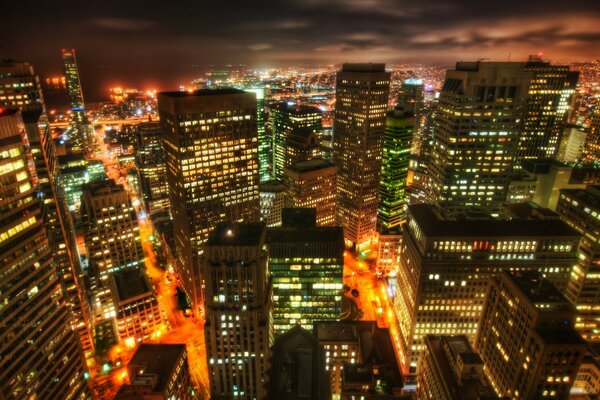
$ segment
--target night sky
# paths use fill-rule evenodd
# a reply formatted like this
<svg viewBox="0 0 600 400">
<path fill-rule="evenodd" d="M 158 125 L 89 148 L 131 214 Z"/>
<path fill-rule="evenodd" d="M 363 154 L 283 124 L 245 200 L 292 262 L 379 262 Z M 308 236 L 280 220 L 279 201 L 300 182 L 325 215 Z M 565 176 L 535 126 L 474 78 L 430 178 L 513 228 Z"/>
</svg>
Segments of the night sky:
<svg viewBox="0 0 600 400">
<path fill-rule="evenodd" d="M 153 1 L 121 0 L 53 1 L 35 0 L 27 2 L 13 0 L 3 1 L 0 54 L 3 58 L 30 61 L 42 76 L 60 72 L 60 48 L 73 46 L 77 51 L 84 93 L 88 97 L 97 97 L 111 85 L 120 84 L 129 87 L 171 89 L 201 75 L 208 65 L 239 63 L 260 67 L 299 64 L 329 64 L 347 61 L 414 62 L 451 64 L 458 60 L 489 58 L 495 60 L 521 60 L 531 53 L 543 52 L 545 57 L 559 61 L 583 61 L 600 57 L 600 6 L 597 0 L 322 0 L 249 0 L 239 1 L 185 0 Z"/>
</svg>

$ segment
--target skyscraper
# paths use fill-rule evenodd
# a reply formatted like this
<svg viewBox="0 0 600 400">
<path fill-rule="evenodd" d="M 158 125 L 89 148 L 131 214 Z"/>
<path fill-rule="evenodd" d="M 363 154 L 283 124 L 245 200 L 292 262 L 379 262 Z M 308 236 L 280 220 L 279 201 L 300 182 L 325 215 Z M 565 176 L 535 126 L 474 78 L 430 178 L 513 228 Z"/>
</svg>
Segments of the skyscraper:
<svg viewBox="0 0 600 400">
<path fill-rule="evenodd" d="M 316 158 L 322 158 L 323 154 L 323 149 L 320 143 L 318 134 L 314 129 L 305 127 L 306 128 L 297 128 L 290 132 L 287 138 L 285 149 L 285 167 L 289 166 L 295 163 L 310 160 Z"/>
<path fill-rule="evenodd" d="M 595 106 L 591 116 L 590 127 L 589 132 L 586 138 L 586 142 L 583 149 L 582 156 L 582 161 L 589 163 L 600 162 L 600 102 L 595 105 Z"/>
<path fill-rule="evenodd" d="M 163 211 L 169 211 L 170 206 L 167 182 L 165 178 L 165 167 L 163 143 L 163 139 L 159 122 L 140 123 L 136 128 L 137 138 L 136 164 L 139 176 L 141 193 L 146 211 L 151 214 Z"/>
<path fill-rule="evenodd" d="M 205 337 L 211 396 L 215 398 L 230 396 L 251 399 L 263 399 L 266 391 L 267 373 L 272 333 L 271 309 L 272 305 L 270 280 L 267 268 L 268 254 L 266 247 L 266 228 L 264 223 L 251 223 L 243 224 L 224 222 L 217 225 L 210 235 L 204 249 L 202 267 L 206 282 L 205 304 L 206 308 Z"/>
<path fill-rule="evenodd" d="M 267 226 L 281 226 L 281 218 L 282 210 L 284 207 L 286 189 L 281 181 L 272 180 L 270 181 L 264 182 L 259 185 L 260 207 L 261 221 L 265 222 Z"/>
<path fill-rule="evenodd" d="M 510 272 L 505 271 L 497 277 L 491 279 L 487 292 L 485 305 L 481 318 L 481 325 L 478 332 L 476 347 L 484 363 L 484 370 L 496 392 L 501 396 L 505 396 L 517 400 L 550 398 L 551 399 L 567 399 L 587 347 L 585 343 L 573 328 L 575 317 L 575 308 L 562 293 L 536 271 Z"/>
<path fill-rule="evenodd" d="M 406 188 L 410 155 L 415 123 L 415 115 L 403 108 L 388 112 L 386 119 L 386 126 L 384 139 L 381 176 L 378 221 L 382 230 L 387 231 L 398 226 L 405 218 L 405 211 L 407 200 Z"/>
<path fill-rule="evenodd" d="M 400 351 L 404 372 L 414 373 L 423 347 L 423 337 L 428 334 L 445 335 L 464 334 L 474 342 L 481 311 L 485 301 L 484 293 L 488 278 L 499 271 L 511 269 L 526 270 L 538 270 L 561 290 L 566 290 L 573 266 L 576 262 L 580 234 L 558 219 L 518 219 L 506 220 L 484 219 L 459 221 L 443 220 L 431 204 L 409 205 L 407 221 L 403 228 L 403 238 L 394 307 L 397 314 L 400 335 Z"/>
<path fill-rule="evenodd" d="M 307 161 L 297 162 L 284 169 L 284 184 L 286 188 L 285 199 L 285 207 L 292 208 L 304 207 L 316 209 L 316 222 L 318 226 L 335 226 L 336 204 L 336 194 L 335 196 L 336 185 L 337 167 L 330 162 L 322 159 L 313 159 Z"/>
<path fill-rule="evenodd" d="M 93 139 L 93 128 L 87 119 L 82 91 L 79 77 L 79 73 L 74 49 L 62 49 L 63 70 L 66 78 L 66 82 L 71 106 L 71 135 L 70 139 L 74 140 L 75 146 L 83 150 L 87 149 Z"/>
<path fill-rule="evenodd" d="M 344 245 L 342 227 L 316 227 L 316 209 L 283 209 L 283 226 L 268 228 L 267 239 L 269 247 L 269 269 L 273 284 L 273 321 L 275 334 L 279 335 L 296 325 L 300 325 L 306 329 L 312 329 L 313 321 L 340 320 L 341 306 Z"/>
<path fill-rule="evenodd" d="M 565 294 L 568 299 L 576 305 L 578 312 L 575 324 L 575 328 L 587 342 L 600 342 L 600 310 L 598 306 L 600 302 L 600 281 L 597 277 L 600 271 L 600 186 L 589 186 L 585 189 L 565 189 L 561 190 L 556 210 L 564 221 L 580 233 L 582 237 L 579 249 L 579 255 L 577 264 L 573 271 L 568 289 Z"/>
<path fill-rule="evenodd" d="M 166 174 L 174 226 L 176 255 L 175 268 L 181 278 L 183 288 L 192 301 L 195 313 L 201 312 L 203 280 L 198 261 L 209 232 L 221 221 L 248 222 L 259 220 L 258 163 L 258 142 L 256 118 L 256 98 L 254 94 L 234 89 L 200 90 L 192 93 L 184 92 L 167 92 L 158 94 L 158 104 L 165 151 Z"/>
<path fill-rule="evenodd" d="M 265 93 L 265 89 L 261 87 L 257 87 L 253 88 L 244 89 L 244 90 L 255 94 L 257 103 L 257 122 L 258 144 L 259 172 L 259 181 L 264 182 L 269 181 L 272 177 L 272 137 L 267 134 L 266 125 Z"/>
<path fill-rule="evenodd" d="M 71 327 L 71 317 L 61 290 L 59 275 L 53 260 L 52 251 L 44 224 L 44 215 L 40 198 L 36 194 L 38 189 L 33 166 L 28 161 L 28 143 L 21 117 L 17 109 L 1 109 L 0 114 L 0 176 L 3 182 L 0 186 L 0 256 L 3 261 L 0 265 L 0 291 L 3 295 L 3 306 L 0 310 L 0 338 L 3 344 L 3 352 L 0 358 L 0 398 L 13 399 L 37 398 L 44 399 L 85 399 L 90 398 L 84 377 L 83 362 L 74 332 Z"/>
<path fill-rule="evenodd" d="M 360 245 L 371 240 L 375 236 L 376 228 L 385 123 L 385 116 L 387 111 L 390 80 L 390 74 L 385 71 L 385 64 L 344 64 L 336 78 L 336 101 L 335 108 L 333 158 L 338 168 L 337 191 L 337 204 L 338 222 L 344 229 L 344 234 L 347 244 Z"/>
<path fill-rule="evenodd" d="M 316 107 L 282 102 L 277 104 L 270 109 L 270 127 L 272 131 L 273 141 L 273 176 L 277 179 L 282 179 L 284 167 L 288 166 L 292 161 L 286 159 L 286 151 L 289 136 L 298 128 L 307 128 L 313 131 L 320 131 L 322 128 L 322 112 Z"/>
</svg>

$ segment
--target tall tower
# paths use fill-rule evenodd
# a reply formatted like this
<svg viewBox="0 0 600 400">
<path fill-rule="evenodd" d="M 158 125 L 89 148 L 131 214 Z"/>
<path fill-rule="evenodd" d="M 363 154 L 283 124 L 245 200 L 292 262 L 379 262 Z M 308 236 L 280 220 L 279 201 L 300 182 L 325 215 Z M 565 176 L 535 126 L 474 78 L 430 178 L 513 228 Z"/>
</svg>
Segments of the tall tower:
<svg viewBox="0 0 600 400">
<path fill-rule="evenodd" d="M 382 151 L 385 128 L 385 119 L 388 103 L 390 80 L 390 73 L 385 72 L 385 64 L 344 64 L 336 79 L 336 103 L 335 108 L 333 158 L 338 167 L 337 196 L 338 223 L 344 228 L 344 234 L 347 244 L 360 245 L 371 240 L 375 236 L 382 160 Z"/>
<path fill-rule="evenodd" d="M 35 171 L 28 161 L 30 154 L 22 119 L 17 109 L 0 109 L 0 167 L 2 183 L 0 187 L 0 260 L 0 292 L 3 298 L 0 310 L 0 335 L 3 351 L 0 361 L 0 398 L 9 399 L 37 398 L 44 399 L 90 399 L 84 376 L 83 362 L 74 332 L 71 327 L 71 319 L 62 291 L 45 227 L 41 200 L 37 195 L 38 188 L 34 177 Z"/>
<path fill-rule="evenodd" d="M 91 143 L 93 132 L 93 126 L 90 125 L 85 112 L 85 106 L 79 76 L 78 68 L 74 49 L 62 49 L 63 70 L 65 75 L 68 93 L 71 106 L 71 122 L 72 138 L 75 144 L 83 150 Z"/>
<path fill-rule="evenodd" d="M 165 178 L 165 167 L 163 141 L 161 130 L 159 122 L 147 122 L 139 124 L 136 128 L 137 138 L 136 166 L 138 170 L 141 193 L 147 213 L 155 213 L 161 211 L 169 211 L 169 206 L 168 187 Z"/>
<path fill-rule="evenodd" d="M 258 143 L 259 171 L 259 178 L 260 182 L 266 182 L 270 180 L 272 175 L 272 144 L 271 137 L 267 135 L 266 128 L 265 90 L 263 87 L 256 87 L 254 88 L 249 88 L 244 90 L 255 94 L 257 103 L 257 121 Z"/>
<path fill-rule="evenodd" d="M 592 113 L 589 132 L 586 138 L 586 142 L 583 149 L 582 156 L 582 160 L 588 163 L 596 163 L 600 162 L 600 102 L 597 102 Z"/>
<path fill-rule="evenodd" d="M 285 167 L 292 163 L 286 157 L 286 151 L 288 144 L 288 139 L 293 132 L 299 128 L 306 128 L 316 132 L 322 130 L 322 113 L 317 107 L 302 105 L 291 104 L 282 102 L 275 105 L 270 111 L 270 126 L 272 131 L 273 141 L 273 172 L 274 178 L 281 180 L 282 179 Z"/>
<path fill-rule="evenodd" d="M 223 222 L 218 224 L 211 234 L 205 246 L 202 266 L 206 280 L 205 297 L 206 312 L 205 337 L 211 396 L 215 398 L 229 396 L 241 397 L 247 399 L 263 399 L 265 395 L 266 376 L 270 351 L 272 333 L 271 316 L 271 286 L 267 268 L 268 252 L 265 247 L 266 239 L 266 228 L 264 223 L 251 223 L 243 224 Z"/>
<path fill-rule="evenodd" d="M 225 89 L 211 90 L 207 89 L 194 92 L 167 92 L 158 94 L 158 103 L 165 150 L 166 173 L 175 233 L 176 263 L 175 267 L 182 280 L 182 287 L 190 298 L 196 312 L 201 311 L 203 279 L 198 260 L 209 232 L 221 221 L 247 222 L 258 221 L 260 217 L 258 182 L 258 140 L 256 118 L 256 98 L 254 94 L 235 89 Z"/>
<path fill-rule="evenodd" d="M 381 174 L 380 195 L 378 215 L 378 221 L 382 231 L 388 231 L 394 227 L 398 227 L 405 218 L 407 199 L 406 193 L 408 170 L 415 123 L 414 113 L 401 109 L 388 112 L 386 120 L 386 125 L 383 149 L 383 157 Z"/>
</svg>

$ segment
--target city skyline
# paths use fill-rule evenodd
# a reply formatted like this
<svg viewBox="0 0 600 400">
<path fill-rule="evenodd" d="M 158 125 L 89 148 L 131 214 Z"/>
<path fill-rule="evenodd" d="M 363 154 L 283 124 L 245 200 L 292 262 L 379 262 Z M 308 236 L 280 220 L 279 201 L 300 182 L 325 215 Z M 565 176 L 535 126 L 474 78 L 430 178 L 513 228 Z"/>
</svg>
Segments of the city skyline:
<svg viewBox="0 0 600 400">
<path fill-rule="evenodd" d="M 600 12 L 590 1 L 567 1 L 542 2 L 483 4 L 471 0 L 458 2 L 430 0 L 416 4 L 391 0 L 350 1 L 329 0 L 296 2 L 263 2 L 259 5 L 240 2 L 224 5 L 214 2 L 168 4 L 162 0 L 146 6 L 138 2 L 103 2 L 101 10 L 92 14 L 70 1 L 42 3 L 27 12 L 27 24 L 33 28 L 23 31 L 4 44 L 3 57 L 31 62 L 42 77 L 61 73 L 60 58 L 55 55 L 58 48 L 77 48 L 82 84 L 92 102 L 98 99 L 112 86 L 120 84 L 169 90 L 198 77 L 209 65 L 244 64 L 259 68 L 289 65 L 325 65 L 367 61 L 393 63 L 401 62 L 450 65 L 459 60 L 480 59 L 524 61 L 528 54 L 539 54 L 556 61 L 587 61 L 594 57 L 588 52 L 600 40 Z M 14 2 L 6 5 L 6 31 L 16 31 L 25 21 Z M 202 15 L 212 16 L 200 22 L 197 17 Z M 44 41 L 35 40 L 43 31 Z"/>
</svg>

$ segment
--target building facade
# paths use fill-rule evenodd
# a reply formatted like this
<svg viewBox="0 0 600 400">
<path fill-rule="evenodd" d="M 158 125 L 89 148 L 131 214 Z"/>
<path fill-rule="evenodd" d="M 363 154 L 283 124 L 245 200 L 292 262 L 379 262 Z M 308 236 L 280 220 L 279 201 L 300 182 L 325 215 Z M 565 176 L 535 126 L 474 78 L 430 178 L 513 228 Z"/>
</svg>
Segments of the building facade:
<svg viewBox="0 0 600 400">
<path fill-rule="evenodd" d="M 135 154 L 135 161 L 139 177 L 140 189 L 141 195 L 146 211 L 150 214 L 163 211 L 169 211 L 170 207 L 167 181 L 165 178 L 165 166 L 162 134 L 159 122 L 146 122 L 140 124 L 136 127 L 137 141 L 137 150 Z"/>
<path fill-rule="evenodd" d="M 194 313 L 202 313 L 202 294 L 203 280 L 198 259 L 210 231 L 221 221 L 251 222 L 259 220 L 258 161 L 258 142 L 256 116 L 256 98 L 254 94 L 234 89 L 200 90 L 192 93 L 182 92 L 161 92 L 158 97 L 159 111 L 164 144 L 167 182 L 174 226 L 176 253 L 175 269 L 181 278 L 184 290 L 192 302 Z"/>
<path fill-rule="evenodd" d="M 211 395 L 215 398 L 224 397 L 239 397 L 247 399 L 263 399 L 266 394 L 268 364 L 272 334 L 271 307 L 271 285 L 267 264 L 269 255 L 266 249 L 266 228 L 264 223 L 241 224 L 224 222 L 217 225 L 208 239 L 203 256 L 203 267 L 206 280 L 206 319 L 204 328 L 208 369 Z"/>
<path fill-rule="evenodd" d="M 281 214 L 284 207 L 286 189 L 282 181 L 272 180 L 260 184 L 259 187 L 261 221 L 265 222 L 269 227 L 276 226 L 281 226 Z"/>
<path fill-rule="evenodd" d="M 344 236 L 348 245 L 360 246 L 371 241 L 375 237 L 385 126 L 385 118 L 388 105 L 390 74 L 386 72 L 384 64 L 344 64 L 341 70 L 336 73 L 336 98 L 334 124 L 333 162 L 338 166 L 337 191 L 337 221 L 344 229 Z"/>
</svg>

